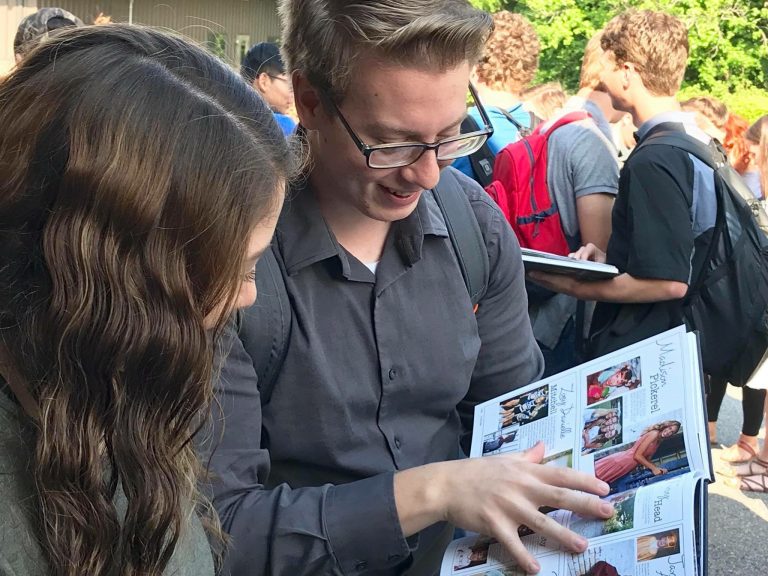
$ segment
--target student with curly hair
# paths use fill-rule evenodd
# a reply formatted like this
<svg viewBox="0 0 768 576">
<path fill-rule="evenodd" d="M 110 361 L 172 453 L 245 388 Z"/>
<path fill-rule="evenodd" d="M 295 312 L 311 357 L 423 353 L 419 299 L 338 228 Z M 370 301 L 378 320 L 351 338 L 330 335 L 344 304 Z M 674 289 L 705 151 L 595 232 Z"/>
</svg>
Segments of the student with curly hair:
<svg viewBox="0 0 768 576">
<path fill-rule="evenodd" d="M 534 78 L 538 68 L 540 43 L 536 29 L 523 15 L 506 11 L 499 11 L 493 15 L 493 31 L 484 47 L 482 55 L 472 71 L 471 79 L 481 100 L 485 106 L 494 131 L 487 143 L 492 153 L 496 154 L 509 143 L 519 139 L 521 129 L 530 128 L 533 120 L 528 111 L 524 108 L 521 94 Z M 476 174 L 468 157 L 456 159 L 452 166 L 479 182 L 480 177 Z M 468 115 L 480 126 L 484 123 L 476 105 L 468 108 Z"/>
</svg>

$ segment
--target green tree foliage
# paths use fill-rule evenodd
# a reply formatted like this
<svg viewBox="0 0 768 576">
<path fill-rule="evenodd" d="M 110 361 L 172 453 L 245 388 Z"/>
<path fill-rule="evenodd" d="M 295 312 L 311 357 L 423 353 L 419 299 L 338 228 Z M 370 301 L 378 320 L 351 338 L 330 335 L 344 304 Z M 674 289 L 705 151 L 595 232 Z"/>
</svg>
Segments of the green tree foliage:
<svg viewBox="0 0 768 576">
<path fill-rule="evenodd" d="M 508 9 L 525 14 L 537 28 L 542 44 L 542 51 L 538 81 L 559 80 L 569 91 L 577 88 L 580 62 L 586 42 L 614 15 L 629 8 L 663 10 L 679 16 L 689 27 L 690 57 L 683 87 L 686 94 L 710 94 L 739 106 L 738 112 L 752 120 L 768 110 L 759 108 L 768 100 L 768 1 L 764 0 L 522 0 L 516 1 L 494 0 L 471 0 L 474 5 L 490 11 Z"/>
</svg>

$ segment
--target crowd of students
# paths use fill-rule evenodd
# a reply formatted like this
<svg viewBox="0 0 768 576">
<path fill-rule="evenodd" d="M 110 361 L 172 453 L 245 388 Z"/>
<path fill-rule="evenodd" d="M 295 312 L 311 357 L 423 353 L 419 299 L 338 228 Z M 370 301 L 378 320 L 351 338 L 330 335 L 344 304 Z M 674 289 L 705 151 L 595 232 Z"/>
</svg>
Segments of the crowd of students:
<svg viewBox="0 0 768 576">
<path fill-rule="evenodd" d="M 547 176 L 573 256 L 615 263 L 621 275 L 591 283 L 538 273 L 527 278 L 559 295 L 529 302 L 519 243 L 499 208 L 478 184 L 469 157 L 488 142 L 496 152 L 536 121 L 529 111 L 557 118 L 557 86 L 547 86 L 523 99 L 538 64 L 539 43 L 530 22 L 506 11 L 492 16 L 460 0 L 378 1 L 281 0 L 282 56 L 269 44 L 252 48 L 239 74 L 199 47 L 168 33 L 131 25 L 84 26 L 69 13 L 41 11 L 19 29 L 16 69 L 0 83 L 0 523 L 0 575 L 349 574 L 432 576 L 456 527 L 494 536 L 529 574 L 540 570 L 517 531 L 524 525 L 578 553 L 588 542 L 544 513 L 548 506 L 608 519 L 615 511 L 603 496 L 614 471 L 601 468 L 596 476 L 541 464 L 545 448 L 465 460 L 475 405 L 576 363 L 585 336 L 589 355 L 600 354 L 668 328 L 714 226 L 712 170 L 683 151 L 649 146 L 626 158 L 621 173 L 612 125 L 630 114 L 640 142 L 661 128 L 679 130 L 709 144 L 708 130 L 721 130 L 734 160 L 766 190 L 768 124 L 764 118 L 742 134 L 730 130 L 714 101 L 690 103 L 712 126 L 681 110 L 676 98 L 688 56 L 687 30 L 680 20 L 661 12 L 629 11 L 614 17 L 586 48 L 578 93 L 562 103 L 562 111 L 586 110 L 590 116 L 553 132 Z M 486 282 L 478 294 L 469 289 L 440 195 L 451 190 L 479 229 L 487 259 Z M 768 452 L 753 448 L 730 473 L 741 489 L 766 491 Z M 646 465 L 657 443 L 680 423 L 668 422 L 647 431 L 637 457 L 604 464 L 623 469 Z M 286 308 L 256 300 L 256 281 L 269 272 L 283 288 Z M 285 337 L 253 338 L 276 316 L 289 319 Z M 256 350 L 269 348 L 273 380 L 260 380 Z M 576 322 L 577 300 L 598 302 L 591 322 Z M 608 439 L 618 431 L 607 419 L 593 430 Z M 632 373 L 624 371 L 604 386 L 632 385 Z M 468 113 L 477 127 L 459 131 Z M 294 128 L 286 113 L 293 107 L 299 124 Z"/>
</svg>

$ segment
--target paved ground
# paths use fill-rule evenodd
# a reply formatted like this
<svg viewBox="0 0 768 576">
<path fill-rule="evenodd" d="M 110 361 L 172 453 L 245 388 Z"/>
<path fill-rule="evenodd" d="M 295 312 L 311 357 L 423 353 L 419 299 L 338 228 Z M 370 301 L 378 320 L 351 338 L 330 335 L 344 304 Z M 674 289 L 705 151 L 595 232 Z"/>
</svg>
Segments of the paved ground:
<svg viewBox="0 0 768 576">
<path fill-rule="evenodd" d="M 715 484 L 710 485 L 709 520 L 709 576 L 765 576 L 768 572 L 768 495 L 743 492 L 725 486 L 722 476 L 717 476 Z M 718 440 L 724 446 L 730 445 L 737 440 L 741 424 L 740 390 L 730 386 L 719 417 L 718 430 Z M 712 453 L 716 471 L 721 465 L 718 457 L 721 449 L 715 448 Z"/>
</svg>

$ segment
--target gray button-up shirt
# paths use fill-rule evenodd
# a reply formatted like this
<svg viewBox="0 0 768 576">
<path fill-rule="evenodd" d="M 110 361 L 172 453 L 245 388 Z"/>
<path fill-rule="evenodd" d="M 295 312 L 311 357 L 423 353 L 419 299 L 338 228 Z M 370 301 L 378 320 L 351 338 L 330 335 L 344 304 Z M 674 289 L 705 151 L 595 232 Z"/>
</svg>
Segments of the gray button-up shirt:
<svg viewBox="0 0 768 576">
<path fill-rule="evenodd" d="M 499 209 L 474 182 L 459 174 L 485 239 L 490 261 L 489 287 L 475 315 L 441 213 L 431 192 L 424 192 L 411 216 L 393 224 L 376 275 L 339 245 L 323 219 L 310 188 L 294 191 L 281 216 L 273 245 L 292 305 L 292 329 L 286 357 L 268 402 L 262 404 L 250 359 L 237 338 L 222 370 L 220 397 L 224 426 L 212 436 L 219 442 L 211 460 L 215 505 L 232 540 L 224 572 L 236 575 L 399 574 L 412 565 L 410 574 L 433 574 L 440 566 L 419 556 L 440 557 L 439 534 L 446 535 L 446 526 L 434 526 L 414 538 L 403 538 L 394 499 L 393 474 L 399 470 L 458 457 L 460 436 L 469 437 L 475 404 L 538 379 L 544 365 L 530 328 L 519 245 Z"/>
</svg>

